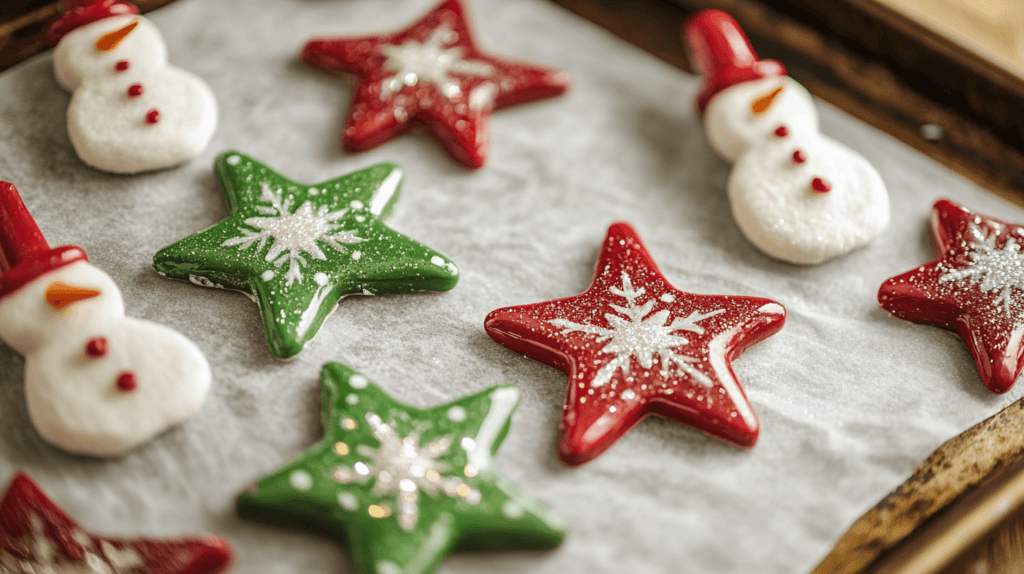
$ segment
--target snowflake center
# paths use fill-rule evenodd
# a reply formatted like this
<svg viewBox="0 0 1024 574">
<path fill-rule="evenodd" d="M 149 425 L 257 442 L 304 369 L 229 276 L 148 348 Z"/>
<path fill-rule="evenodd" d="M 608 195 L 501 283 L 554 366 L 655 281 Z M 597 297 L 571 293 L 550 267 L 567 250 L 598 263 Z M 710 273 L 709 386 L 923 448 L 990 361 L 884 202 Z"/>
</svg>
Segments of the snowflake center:
<svg viewBox="0 0 1024 574">
<path fill-rule="evenodd" d="M 399 45 L 384 46 L 382 50 L 386 59 L 386 66 L 396 74 L 382 83 L 381 99 L 385 98 L 407 86 L 414 86 L 421 81 L 433 83 L 439 87 L 442 93 L 449 98 L 455 97 L 461 93 L 460 85 L 452 80 L 450 73 L 474 76 L 490 76 L 494 69 L 486 63 L 463 59 L 463 49 L 458 47 L 445 48 L 441 45 L 457 40 L 457 34 L 448 25 L 437 28 L 425 42 L 409 40 Z"/>
<path fill-rule="evenodd" d="M 313 215 L 310 204 L 306 203 L 294 214 L 278 218 L 261 218 L 253 221 L 253 226 L 267 233 L 285 251 L 299 251 L 311 254 L 318 252 L 317 239 L 328 234 L 331 230 L 326 217 Z"/>
<path fill-rule="evenodd" d="M 612 335 L 612 341 L 602 350 L 614 354 L 628 354 L 646 361 L 652 360 L 653 356 L 666 348 L 683 346 L 688 343 L 687 339 L 670 334 L 671 329 L 662 323 L 651 319 L 638 322 L 629 322 L 616 329 Z"/>
<path fill-rule="evenodd" d="M 646 287 L 635 289 L 627 272 L 622 272 L 622 287 L 610 287 L 609 292 L 614 295 L 626 299 L 626 306 L 609 305 L 616 313 L 604 314 L 609 327 L 589 324 L 582 324 L 560 318 L 547 321 L 554 326 L 563 328 L 561 334 L 576 332 L 597 335 L 597 341 L 611 340 L 601 351 L 614 356 L 611 360 L 599 369 L 591 383 L 591 387 L 601 387 L 609 383 L 616 371 L 621 370 L 625 375 L 629 375 L 631 361 L 635 359 L 643 369 L 651 369 L 656 358 L 660 361 L 660 373 L 667 376 L 670 367 L 674 366 L 689 375 L 692 380 L 705 387 L 711 387 L 714 383 L 704 374 L 690 365 L 699 359 L 677 353 L 680 348 L 689 344 L 688 338 L 671 334 L 678 331 L 688 331 L 701 334 L 705 329 L 697 323 L 724 312 L 723 308 L 706 313 L 692 312 L 686 317 L 678 317 L 669 322 L 670 312 L 667 308 L 651 314 L 655 304 L 655 299 L 648 299 L 646 303 L 640 303 L 646 292 Z"/>
<path fill-rule="evenodd" d="M 450 498 L 461 498 L 472 504 L 478 503 L 482 497 L 480 491 L 471 487 L 456 476 L 442 476 L 447 467 L 436 459 L 448 452 L 452 443 L 450 437 L 442 437 L 420 448 L 416 435 L 400 438 L 392 425 L 384 422 L 377 414 L 370 412 L 365 417 L 381 447 L 375 449 L 366 445 L 360 445 L 359 453 L 371 460 L 370 464 L 363 462 L 356 462 L 352 467 L 338 466 L 331 475 L 339 483 L 346 484 L 369 478 L 375 478 L 373 493 L 378 496 L 397 493 L 398 511 L 398 523 L 405 531 L 411 531 L 419 520 L 419 491 L 432 494 L 441 491 Z"/>
<path fill-rule="evenodd" d="M 237 245 L 244 250 L 256 245 L 259 251 L 270 240 L 271 246 L 264 259 L 278 267 L 288 263 L 285 275 L 287 287 L 303 277 L 301 267 L 307 264 L 304 254 L 318 260 L 327 260 L 317 241 L 322 241 L 337 251 L 344 252 L 343 244 L 358 243 L 364 241 L 351 231 L 341 229 L 337 221 L 346 215 L 347 208 L 331 212 L 327 206 L 321 206 L 314 215 L 312 203 L 306 202 L 293 213 L 291 209 L 291 197 L 285 198 L 281 189 L 273 191 L 264 183 L 260 200 L 271 205 L 257 205 L 256 210 L 263 215 L 244 219 L 245 225 L 256 228 L 259 232 L 243 229 L 242 236 L 227 239 L 221 246 Z M 264 277 L 264 281 L 274 277 L 275 272 L 268 270 Z"/>
<path fill-rule="evenodd" d="M 381 448 L 369 454 L 373 461 L 373 468 L 378 469 L 376 489 L 383 492 L 396 492 L 400 490 L 414 490 L 418 488 L 430 488 L 427 470 L 433 470 L 439 473 L 445 468 L 434 458 L 448 449 L 449 444 L 443 441 L 431 443 L 432 447 L 420 448 L 415 437 L 398 438 L 395 433 L 385 433 L 381 440 Z M 403 481 L 413 482 L 411 489 L 407 483 L 403 489 Z"/>
<path fill-rule="evenodd" d="M 985 281 L 993 286 L 988 290 L 993 290 L 1005 286 L 1010 286 L 1024 290 L 1024 255 L 1019 251 L 1019 247 L 1010 243 L 1002 250 L 992 252 L 977 258 L 974 265 L 987 269 Z"/>
<path fill-rule="evenodd" d="M 981 292 L 997 292 L 996 301 L 1002 303 L 1008 316 L 1011 312 L 1010 305 L 1014 298 L 1013 288 L 1024 292 L 1024 254 L 1013 236 L 1008 237 L 1002 249 L 995 249 L 996 233 L 985 234 L 977 224 L 971 223 L 969 230 L 972 239 L 969 248 L 970 263 L 962 268 L 949 270 L 939 278 L 939 282 L 962 282 L 977 283 Z"/>
</svg>

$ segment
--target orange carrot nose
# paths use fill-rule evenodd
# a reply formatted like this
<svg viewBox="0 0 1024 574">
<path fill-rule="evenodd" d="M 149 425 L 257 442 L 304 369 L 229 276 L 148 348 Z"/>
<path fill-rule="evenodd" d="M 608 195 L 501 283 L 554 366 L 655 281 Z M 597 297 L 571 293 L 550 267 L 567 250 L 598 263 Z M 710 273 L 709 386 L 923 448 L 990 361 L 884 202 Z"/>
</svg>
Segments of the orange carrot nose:
<svg viewBox="0 0 1024 574">
<path fill-rule="evenodd" d="M 139 22 L 138 19 L 123 27 L 105 34 L 98 39 L 95 45 L 97 50 L 102 51 L 110 51 L 114 49 L 135 29 Z"/>
<path fill-rule="evenodd" d="M 46 288 L 45 295 L 46 299 L 50 306 L 56 309 L 61 309 L 71 304 L 81 300 L 91 298 L 100 295 L 101 291 L 96 289 L 71 285 L 58 281 L 51 284 Z"/>
<path fill-rule="evenodd" d="M 756 115 L 760 115 L 769 110 L 783 90 L 785 86 L 780 86 L 775 89 L 754 99 L 750 106 L 752 114 Z"/>
</svg>

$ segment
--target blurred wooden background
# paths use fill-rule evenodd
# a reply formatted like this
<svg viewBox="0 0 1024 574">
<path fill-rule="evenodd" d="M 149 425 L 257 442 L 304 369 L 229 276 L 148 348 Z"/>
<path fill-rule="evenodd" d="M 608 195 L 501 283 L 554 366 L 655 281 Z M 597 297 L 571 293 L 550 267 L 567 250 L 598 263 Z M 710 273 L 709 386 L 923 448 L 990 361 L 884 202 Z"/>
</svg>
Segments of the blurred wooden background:
<svg viewBox="0 0 1024 574">
<path fill-rule="evenodd" d="M 999 64 L 1024 79 L 1024 0 L 879 0 L 877 1 L 903 13 L 923 24 L 948 36 L 970 50 L 974 51 Z"/>
<path fill-rule="evenodd" d="M 63 12 L 63 0 L 0 0 L 0 71 L 5 69 L 35 54 L 51 47 L 43 38 L 48 25 Z M 174 0 L 133 0 L 143 13 L 167 4 Z"/>
</svg>

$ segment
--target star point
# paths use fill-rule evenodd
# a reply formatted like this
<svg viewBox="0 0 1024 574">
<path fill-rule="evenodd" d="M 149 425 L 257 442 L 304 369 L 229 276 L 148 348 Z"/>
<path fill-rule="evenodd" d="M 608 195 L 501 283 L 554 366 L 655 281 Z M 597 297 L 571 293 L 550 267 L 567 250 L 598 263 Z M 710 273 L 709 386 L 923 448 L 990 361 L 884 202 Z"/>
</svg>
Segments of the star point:
<svg viewBox="0 0 1024 574">
<path fill-rule="evenodd" d="M 453 158 L 467 168 L 476 169 L 485 165 L 487 153 L 487 121 L 491 112 L 509 106 L 559 96 L 569 90 L 570 80 L 566 72 L 541 67 L 518 60 L 491 55 L 476 48 L 462 5 L 458 0 L 446 0 L 405 29 L 394 33 L 354 38 L 314 38 L 307 42 L 302 52 L 302 60 L 315 69 L 356 75 L 356 85 L 342 137 L 342 145 L 347 151 L 356 152 L 374 148 L 405 132 L 415 123 L 421 123 L 435 135 Z"/>
<path fill-rule="evenodd" d="M 631 226 L 620 222 L 610 226 L 597 264 L 594 281 L 584 294 L 562 299 L 495 310 L 485 319 L 485 329 L 492 338 L 512 351 L 562 370 L 569 378 L 558 450 L 563 461 L 574 466 L 593 460 L 643 418 L 652 414 L 672 419 L 737 446 L 753 447 L 759 434 L 759 422 L 729 363 L 744 349 L 780 330 L 785 320 L 785 308 L 771 300 L 751 297 L 698 295 L 677 290 L 668 283 Z"/>
<path fill-rule="evenodd" d="M 1024 252 L 1020 249 L 1024 241 L 1024 227 L 979 214 L 949 200 L 941 199 L 933 206 L 930 228 L 934 246 L 939 256 L 934 260 L 885 281 L 879 289 L 878 300 L 881 307 L 901 319 L 938 326 L 955 331 L 964 341 L 973 358 L 982 382 L 994 393 L 1004 393 L 1012 387 L 1024 367 Z"/>
<path fill-rule="evenodd" d="M 226 570 L 233 560 L 233 552 L 227 542 L 215 536 L 172 539 L 107 537 L 88 532 L 52 501 L 26 473 L 18 471 L 14 474 L 0 502 L 0 572 L 19 574 L 59 572 L 129 574 L 143 571 L 152 574 L 216 574 Z"/>
<path fill-rule="evenodd" d="M 358 572 L 399 572 L 411 574 L 431 572 L 453 549 L 522 548 L 542 549 L 554 547 L 565 537 L 565 524 L 549 509 L 514 488 L 496 473 L 491 460 L 507 433 L 520 395 L 512 384 L 500 385 L 437 407 L 422 409 L 399 403 L 360 374 L 340 363 L 326 363 L 321 376 L 324 438 L 288 464 L 260 480 L 238 499 L 239 512 L 246 518 L 298 526 L 327 535 L 348 547 Z"/>
<path fill-rule="evenodd" d="M 394 163 L 381 163 L 313 186 L 292 181 L 256 160 L 232 150 L 219 154 L 215 167 L 231 215 L 213 226 L 164 248 L 154 256 L 154 268 L 163 275 L 209 287 L 225 288 L 248 293 L 259 306 L 271 352 L 280 359 L 296 356 L 315 335 L 342 297 L 354 294 L 395 294 L 419 291 L 448 291 L 458 282 L 458 268 L 443 255 L 383 224 L 397 201 L 404 176 L 403 170 Z"/>
</svg>

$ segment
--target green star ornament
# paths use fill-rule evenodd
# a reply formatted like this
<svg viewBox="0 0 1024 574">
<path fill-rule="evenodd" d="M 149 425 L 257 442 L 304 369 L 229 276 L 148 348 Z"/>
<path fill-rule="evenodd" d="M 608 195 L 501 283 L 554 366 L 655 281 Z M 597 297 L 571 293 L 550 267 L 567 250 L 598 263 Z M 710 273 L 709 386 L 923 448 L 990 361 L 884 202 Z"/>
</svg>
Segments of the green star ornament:
<svg viewBox="0 0 1024 574">
<path fill-rule="evenodd" d="M 520 396 L 512 384 L 500 385 L 434 408 L 420 409 L 398 402 L 355 371 L 337 362 L 324 365 L 321 378 L 324 438 L 288 464 L 255 483 L 238 500 L 238 511 L 246 518 L 300 527 L 336 540 L 350 550 L 357 572 L 365 574 L 419 574 L 432 572 L 449 552 L 460 550 L 519 549 L 547 549 L 561 543 L 567 527 L 550 509 L 523 494 L 496 473 L 491 460 L 507 433 Z"/>
<path fill-rule="evenodd" d="M 441 254 L 383 224 L 397 201 L 405 173 L 396 163 L 382 163 L 316 185 L 296 183 L 254 159 L 232 150 L 218 155 L 214 165 L 231 215 L 213 226 L 162 249 L 154 257 L 154 268 L 163 275 L 209 287 L 233 289 L 249 294 L 259 306 L 271 352 L 282 360 L 295 356 L 313 338 L 342 297 L 353 294 L 369 295 L 451 290 L 458 281 L 458 268 Z"/>
</svg>

